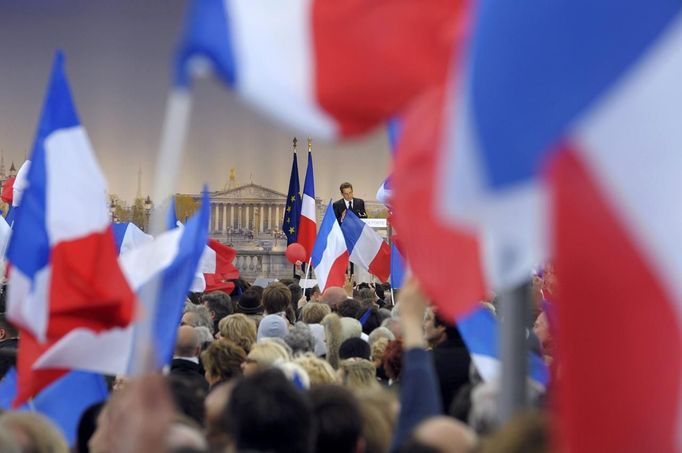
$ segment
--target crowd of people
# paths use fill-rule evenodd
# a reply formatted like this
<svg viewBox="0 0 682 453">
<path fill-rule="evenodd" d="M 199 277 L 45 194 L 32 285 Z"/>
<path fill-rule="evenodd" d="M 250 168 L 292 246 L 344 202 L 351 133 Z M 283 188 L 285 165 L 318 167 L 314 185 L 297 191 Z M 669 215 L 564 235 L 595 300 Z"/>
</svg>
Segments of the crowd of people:
<svg viewBox="0 0 682 453">
<path fill-rule="evenodd" d="M 136 378 L 110 377 L 111 392 L 108 400 L 88 408 L 81 417 L 75 451 L 100 453 L 124 451 L 223 452 L 512 452 L 545 451 L 549 448 L 545 413 L 546 398 L 542 390 L 531 392 L 533 410 L 501 428 L 497 417 L 498 382 L 482 382 L 458 329 L 438 316 L 415 280 L 411 279 L 398 291 L 385 284 L 348 284 L 320 291 L 316 288 L 302 290 L 296 280 L 273 282 L 263 288 L 240 281 L 241 294 L 231 296 L 222 292 L 189 295 L 185 303 L 171 365 L 161 373 Z M 69 450 L 63 438 L 51 422 L 35 412 L 7 412 L 0 415 L 0 451 L 60 452 Z M 547 313 L 540 311 L 534 326 L 528 325 L 529 343 L 551 363 L 551 338 Z M 12 363 L 12 352 L 17 346 L 17 333 L 2 315 L 0 319 L 0 350 L 5 350 L 0 371 L 4 374 Z M 496 303 L 483 303 L 493 313 Z"/>
</svg>

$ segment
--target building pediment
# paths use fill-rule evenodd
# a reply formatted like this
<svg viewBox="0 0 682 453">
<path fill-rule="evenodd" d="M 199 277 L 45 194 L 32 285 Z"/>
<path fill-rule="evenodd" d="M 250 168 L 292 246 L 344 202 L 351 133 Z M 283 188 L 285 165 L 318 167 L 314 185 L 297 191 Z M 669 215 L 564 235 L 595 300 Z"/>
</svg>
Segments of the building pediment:
<svg viewBox="0 0 682 453">
<path fill-rule="evenodd" d="M 249 199 L 281 201 L 286 198 L 286 194 L 256 184 L 250 183 L 233 189 L 211 192 L 209 197 L 213 200 Z"/>
</svg>

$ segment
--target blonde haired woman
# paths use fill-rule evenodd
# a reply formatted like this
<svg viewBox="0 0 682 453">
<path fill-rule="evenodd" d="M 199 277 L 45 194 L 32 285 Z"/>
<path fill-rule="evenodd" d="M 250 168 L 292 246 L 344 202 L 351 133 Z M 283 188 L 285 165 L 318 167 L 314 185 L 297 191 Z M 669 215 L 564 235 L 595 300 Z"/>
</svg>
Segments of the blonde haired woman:
<svg viewBox="0 0 682 453">
<path fill-rule="evenodd" d="M 243 370 L 245 376 L 249 376 L 272 366 L 279 361 L 289 361 L 291 358 L 288 351 L 282 345 L 275 341 L 269 340 L 263 340 L 253 345 L 242 366 Z"/>
<path fill-rule="evenodd" d="M 220 337 L 228 339 L 232 341 L 243 349 L 246 353 L 250 352 L 253 345 L 256 341 L 256 336 L 257 330 L 255 321 L 243 314 L 232 314 L 220 320 L 218 325 Z"/>
</svg>

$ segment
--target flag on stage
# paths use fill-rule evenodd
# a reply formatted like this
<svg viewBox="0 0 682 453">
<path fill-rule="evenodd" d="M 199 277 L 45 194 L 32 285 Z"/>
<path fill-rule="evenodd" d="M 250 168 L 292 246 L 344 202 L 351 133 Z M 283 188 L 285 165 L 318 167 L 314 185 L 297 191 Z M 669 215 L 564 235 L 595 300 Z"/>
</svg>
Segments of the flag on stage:
<svg viewBox="0 0 682 453">
<path fill-rule="evenodd" d="M 566 451 L 675 451 L 681 449 L 682 365 L 682 262 L 679 258 L 679 233 L 682 229 L 682 213 L 678 209 L 682 168 L 682 127 L 682 90 L 678 89 L 682 66 L 682 3 L 670 0 L 531 2 L 518 9 L 506 2 L 493 0 L 483 4 L 474 31 L 468 63 L 457 83 L 450 136 L 441 154 L 441 166 L 439 212 L 446 221 L 465 223 L 485 233 L 493 252 L 487 264 L 502 283 L 512 283 L 552 252 L 561 289 L 557 295 L 561 373 L 557 407 L 562 411 L 557 420 Z M 633 391 L 653 375 L 657 383 L 645 392 Z M 594 385 L 594 376 L 607 385 Z"/>
<path fill-rule="evenodd" d="M 31 157 L 31 165 L 26 177 L 27 183 L 14 224 L 14 232 L 8 248 L 7 256 L 12 265 L 8 287 L 7 316 L 20 330 L 21 340 L 18 355 L 19 390 L 17 404 L 34 395 L 66 371 L 58 369 L 33 370 L 34 363 L 51 349 L 53 345 L 74 330 L 83 329 L 100 332 L 117 327 L 125 327 L 133 320 L 135 298 L 117 263 L 115 243 L 109 221 L 106 196 L 106 183 L 95 159 L 90 142 L 77 116 L 64 71 L 64 56 L 57 52 Z M 109 351 L 99 350 L 100 355 L 106 355 Z"/>
<path fill-rule="evenodd" d="M 340 227 L 343 234 L 350 257 L 350 261 L 366 270 L 377 277 L 383 282 L 387 282 L 391 271 L 390 258 L 390 246 L 380 237 L 378 233 L 371 228 L 351 211 L 347 210 L 346 215 Z"/>
<path fill-rule="evenodd" d="M 317 234 L 316 215 L 316 205 L 314 185 L 313 163 L 311 151 L 309 149 L 307 167 L 302 200 L 301 207 L 301 213 L 299 225 L 298 241 L 304 248 L 306 252 L 306 263 L 310 258 Z"/>
<path fill-rule="evenodd" d="M 494 314 L 484 307 L 478 307 L 468 314 L 456 320 L 456 324 L 469 351 L 472 360 L 481 378 L 486 382 L 500 381 L 501 376 L 501 362 L 499 350 L 499 333 L 498 322 Z M 543 389 L 548 385 L 550 375 L 549 370 L 541 357 L 534 352 L 528 351 L 528 376 Z"/>
<path fill-rule="evenodd" d="M 278 120 L 322 138 L 355 135 L 367 131 L 407 105 L 412 97 L 428 86 L 446 77 L 454 38 L 462 28 L 459 22 L 467 2 L 459 0 L 375 0 L 369 9 L 365 0 L 346 0 L 341 3 L 323 0 L 282 2 L 278 1 L 255 2 L 214 0 L 194 0 L 190 4 L 177 56 L 175 86 L 186 87 L 191 83 L 192 72 L 207 67 L 251 104 L 265 111 Z"/>
<path fill-rule="evenodd" d="M 294 150 L 291 174 L 287 196 L 285 211 L 282 226 L 282 230 L 285 234 L 287 238 L 287 245 L 297 242 L 299 230 L 299 224 L 301 209 L 301 198 L 299 181 L 296 148 L 296 142 L 294 138 Z"/>
<path fill-rule="evenodd" d="M 345 280 L 345 274 L 349 261 L 349 254 L 343 234 L 334 214 L 332 201 L 330 200 L 317 236 L 312 253 L 312 263 L 317 279 L 320 291 L 324 291 L 327 287 L 343 287 Z"/>
<path fill-rule="evenodd" d="M 152 236 L 142 231 L 138 226 L 131 222 L 121 223 L 117 222 L 112 224 L 112 227 L 118 255 L 123 254 L 133 249 L 153 240 Z"/>
</svg>

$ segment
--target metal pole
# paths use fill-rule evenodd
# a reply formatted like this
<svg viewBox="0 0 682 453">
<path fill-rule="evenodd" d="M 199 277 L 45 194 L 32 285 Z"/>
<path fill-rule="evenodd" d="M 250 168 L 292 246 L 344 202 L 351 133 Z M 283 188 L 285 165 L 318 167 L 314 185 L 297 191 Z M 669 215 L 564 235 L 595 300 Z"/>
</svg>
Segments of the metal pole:
<svg viewBox="0 0 682 453">
<path fill-rule="evenodd" d="M 526 335 L 527 320 L 529 311 L 528 302 L 528 286 L 525 284 L 501 293 L 499 304 L 502 319 L 500 324 L 499 349 L 501 353 L 502 367 L 500 386 L 499 417 L 501 424 L 507 423 L 526 406 L 527 398 L 527 373 L 528 361 Z"/>
</svg>

